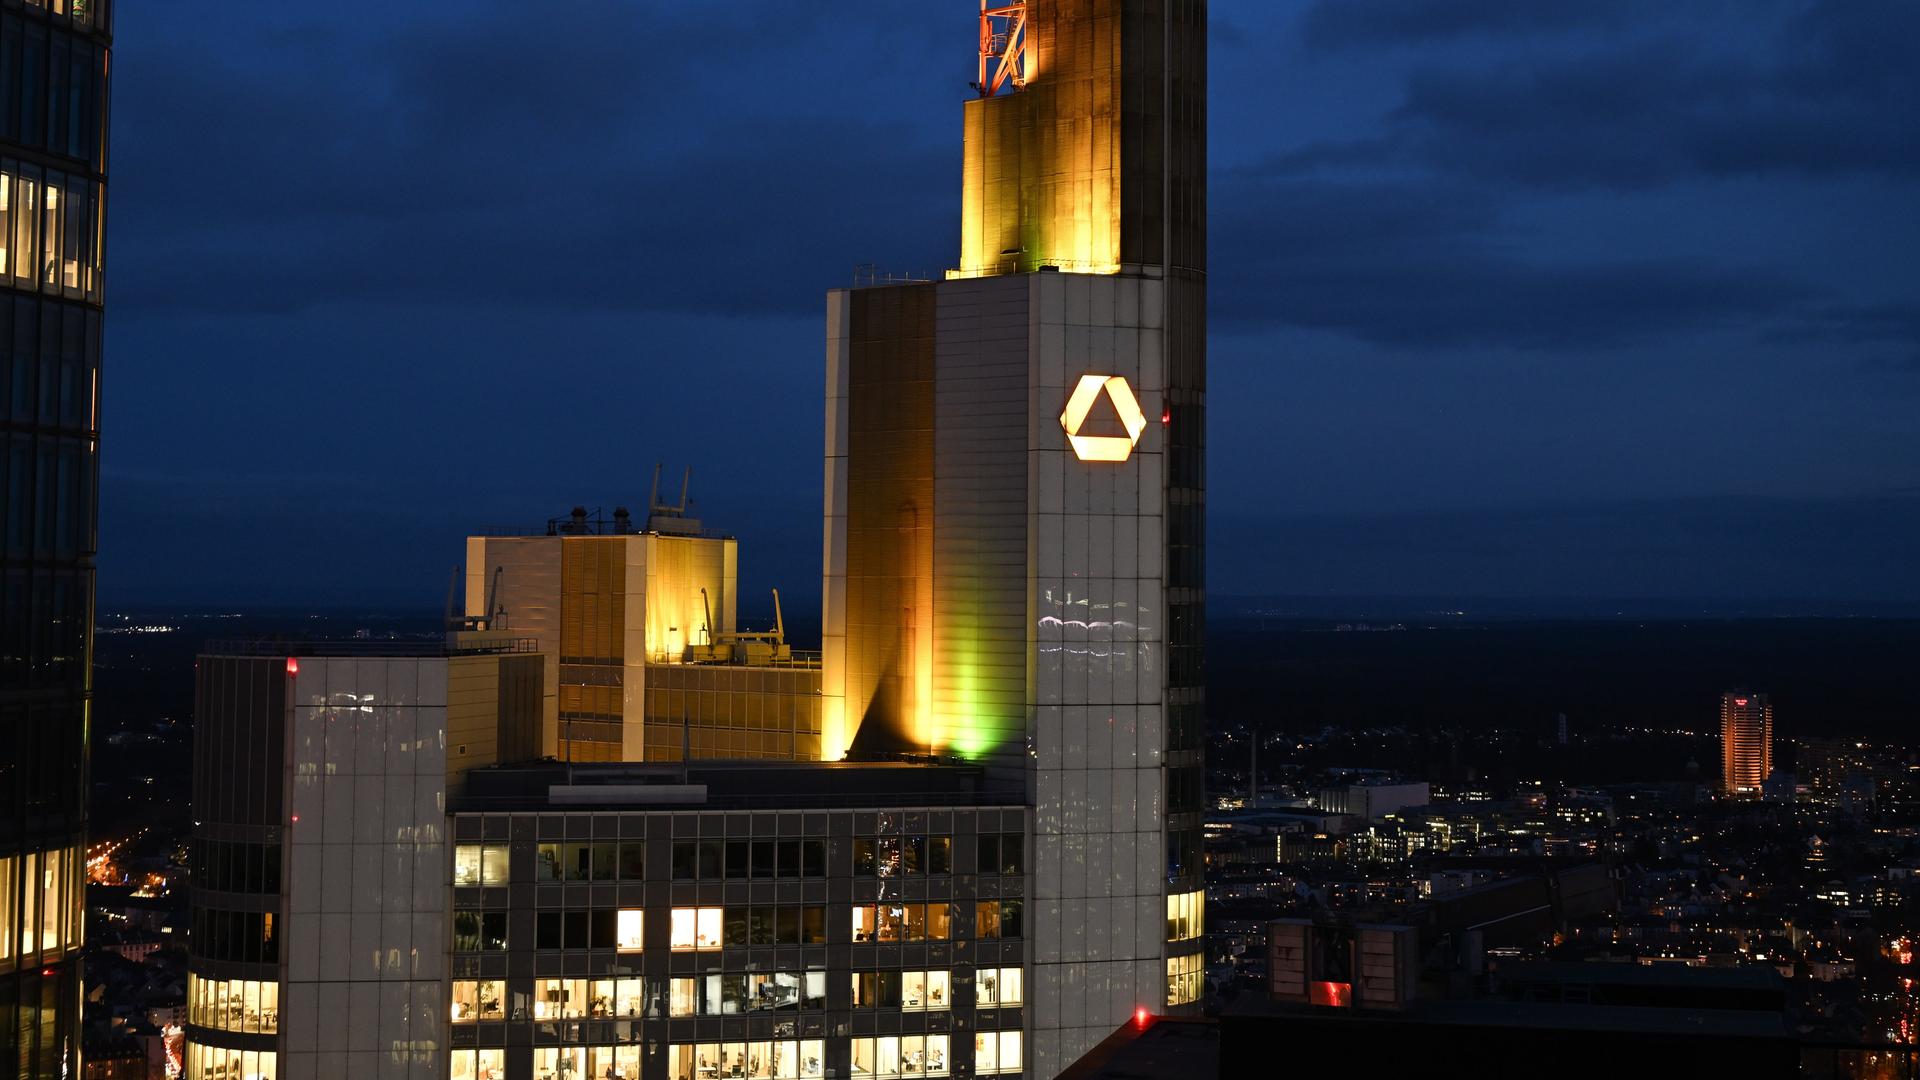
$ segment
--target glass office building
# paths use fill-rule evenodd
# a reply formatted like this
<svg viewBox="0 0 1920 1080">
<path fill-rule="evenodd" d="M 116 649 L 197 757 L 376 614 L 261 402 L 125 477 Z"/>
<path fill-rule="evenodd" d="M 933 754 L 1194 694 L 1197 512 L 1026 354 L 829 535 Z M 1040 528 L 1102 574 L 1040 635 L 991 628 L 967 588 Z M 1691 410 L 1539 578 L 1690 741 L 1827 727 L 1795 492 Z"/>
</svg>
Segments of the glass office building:
<svg viewBox="0 0 1920 1080">
<path fill-rule="evenodd" d="M 0 538 L 0 727 L 9 743 L 0 754 L 0 1071 L 21 1075 L 78 1075 L 81 985 L 78 957 L 82 931 L 94 571 L 110 7 L 104 0 L 7 0 L 0 8 L 0 501 L 4 502 L 4 536 Z"/>
</svg>

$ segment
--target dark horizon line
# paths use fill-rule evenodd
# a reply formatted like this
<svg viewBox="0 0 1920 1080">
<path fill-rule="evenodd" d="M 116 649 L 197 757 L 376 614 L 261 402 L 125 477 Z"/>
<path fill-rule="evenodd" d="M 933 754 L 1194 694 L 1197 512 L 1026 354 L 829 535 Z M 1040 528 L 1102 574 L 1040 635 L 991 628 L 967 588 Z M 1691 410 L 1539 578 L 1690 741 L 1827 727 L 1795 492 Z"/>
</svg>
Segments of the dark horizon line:
<svg viewBox="0 0 1920 1080">
<path fill-rule="evenodd" d="M 1920 600 L 1891 599 L 1873 600 L 1794 597 L 1638 596 L 1497 596 L 1441 593 L 1408 594 L 1214 593 L 1209 596 L 1208 621 L 1257 619 L 1296 620 L 1411 618 L 1507 619 L 1522 618 L 1605 620 L 1624 618 L 1815 619 L 1920 620 Z M 389 618 L 416 618 L 442 615 L 440 604 L 393 599 L 308 604 L 286 601 L 229 602 L 184 598 L 98 605 L 98 618 L 156 614 L 202 617 L 242 615 Z M 788 596 L 810 608 L 817 606 L 817 596 Z M 741 605 L 748 614 L 758 613 L 757 605 Z"/>
</svg>

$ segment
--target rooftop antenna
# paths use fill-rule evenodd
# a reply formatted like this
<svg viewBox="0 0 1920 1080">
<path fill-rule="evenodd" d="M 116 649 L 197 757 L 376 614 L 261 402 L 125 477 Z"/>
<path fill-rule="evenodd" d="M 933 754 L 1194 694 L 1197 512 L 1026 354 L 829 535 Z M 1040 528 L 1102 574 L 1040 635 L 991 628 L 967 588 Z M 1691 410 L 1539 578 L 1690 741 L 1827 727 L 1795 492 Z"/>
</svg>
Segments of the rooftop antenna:
<svg viewBox="0 0 1920 1080">
<path fill-rule="evenodd" d="M 1027 79 L 1027 3 L 1023 0 L 981 0 L 979 16 L 979 47 L 977 80 L 971 85 L 983 98 L 999 94 L 1010 82 L 1016 90 L 1025 86 Z"/>
</svg>

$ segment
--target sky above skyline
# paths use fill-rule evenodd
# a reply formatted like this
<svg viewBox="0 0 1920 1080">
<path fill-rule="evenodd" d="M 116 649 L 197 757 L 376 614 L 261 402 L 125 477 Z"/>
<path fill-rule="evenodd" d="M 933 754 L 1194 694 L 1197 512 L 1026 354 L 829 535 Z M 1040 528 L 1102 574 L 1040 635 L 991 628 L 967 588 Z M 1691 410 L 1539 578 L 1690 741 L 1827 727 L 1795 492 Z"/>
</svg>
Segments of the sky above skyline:
<svg viewBox="0 0 1920 1080">
<path fill-rule="evenodd" d="M 957 258 L 961 106 L 972 74 L 973 22 L 965 0 L 675 6 L 588 1 L 556 18 L 526 3 L 240 5 L 188 20 L 162 5 L 124 5 L 115 33 L 99 603 L 439 604 L 467 531 L 541 523 L 575 505 L 643 508 L 654 463 L 694 468 L 693 494 L 706 523 L 741 537 L 742 591 L 818 597 L 823 291 L 851 283 L 855 266 L 934 273 Z M 1592 6 L 1519 0 L 1214 0 L 1211 66 L 1209 584 L 1215 594 L 1803 598 L 1832 611 L 1869 601 L 1920 604 L 1920 183 L 1919 8 L 1906 0 L 1623 0 Z"/>
</svg>

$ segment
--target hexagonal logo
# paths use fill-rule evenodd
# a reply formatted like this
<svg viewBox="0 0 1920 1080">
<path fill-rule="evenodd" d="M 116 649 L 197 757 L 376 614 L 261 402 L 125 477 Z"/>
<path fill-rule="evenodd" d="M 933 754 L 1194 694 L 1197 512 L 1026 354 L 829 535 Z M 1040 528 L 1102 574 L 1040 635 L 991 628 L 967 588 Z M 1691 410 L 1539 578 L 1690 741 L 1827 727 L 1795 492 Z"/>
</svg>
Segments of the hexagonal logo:
<svg viewBox="0 0 1920 1080">
<path fill-rule="evenodd" d="M 1124 377 L 1089 374 L 1082 376 L 1069 398 L 1060 420 L 1076 456 L 1083 461 L 1125 462 L 1148 424 L 1133 392 Z M 1126 432 L 1125 436 L 1079 434 L 1096 402 L 1103 392 L 1112 405 Z"/>
</svg>

